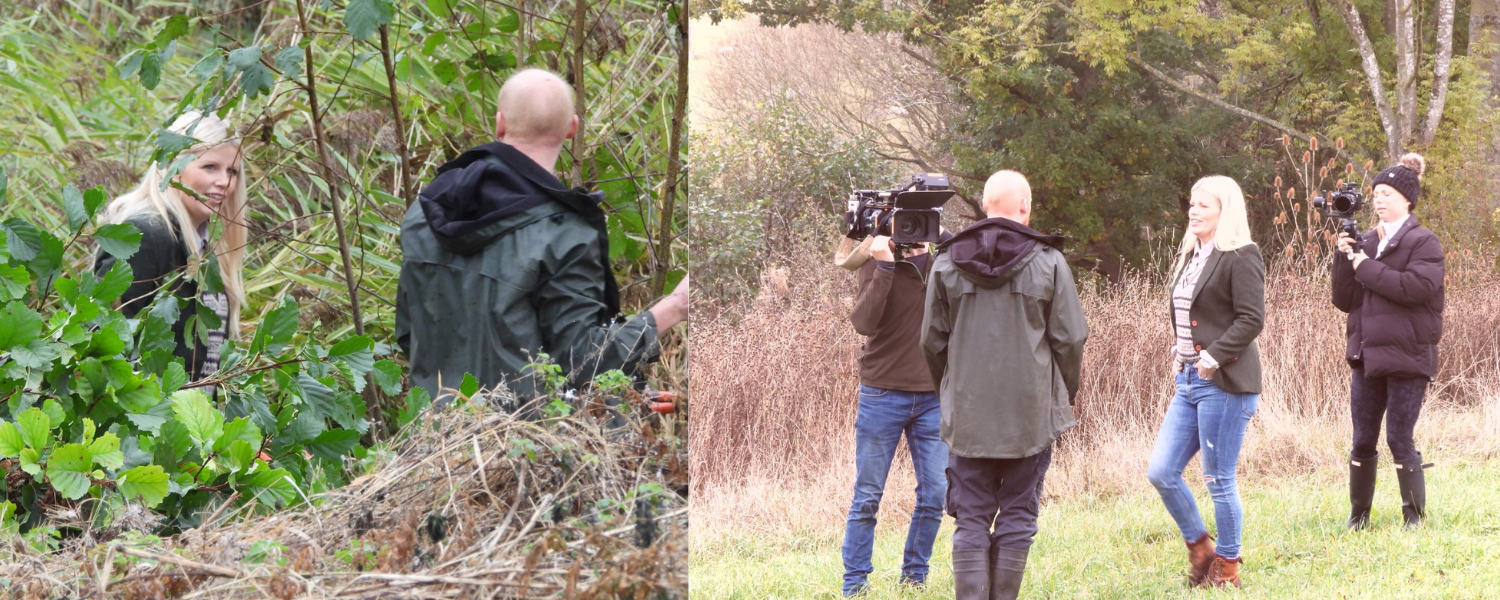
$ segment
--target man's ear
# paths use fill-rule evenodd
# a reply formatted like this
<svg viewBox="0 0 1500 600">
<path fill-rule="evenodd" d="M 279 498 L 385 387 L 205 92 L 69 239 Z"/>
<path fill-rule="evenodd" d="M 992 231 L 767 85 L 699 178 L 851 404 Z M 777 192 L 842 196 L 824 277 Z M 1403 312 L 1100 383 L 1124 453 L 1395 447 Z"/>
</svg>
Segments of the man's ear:
<svg viewBox="0 0 1500 600">
<path fill-rule="evenodd" d="M 506 128 L 505 119 L 503 113 L 497 111 L 495 126 L 495 139 L 498 140 L 505 138 Z"/>
<path fill-rule="evenodd" d="M 577 115 L 573 115 L 568 133 L 564 137 L 564 139 L 572 139 L 577 135 L 580 124 L 580 120 Z"/>
</svg>

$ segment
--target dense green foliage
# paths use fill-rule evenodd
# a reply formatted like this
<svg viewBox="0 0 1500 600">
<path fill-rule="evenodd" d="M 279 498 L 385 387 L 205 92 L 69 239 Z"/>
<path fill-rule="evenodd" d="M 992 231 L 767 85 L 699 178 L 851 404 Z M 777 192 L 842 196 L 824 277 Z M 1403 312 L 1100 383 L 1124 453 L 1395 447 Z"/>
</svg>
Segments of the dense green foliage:
<svg viewBox="0 0 1500 600">
<path fill-rule="evenodd" d="M 606 192 L 611 251 L 627 312 L 640 311 L 683 276 L 685 212 L 672 208 L 685 193 L 680 166 L 687 149 L 672 157 L 679 31 L 676 13 L 655 0 L 557 3 L 521 9 L 474 0 L 202 0 L 139 3 L 135 0 L 30 0 L 0 8 L 0 129 L 0 216 L 9 244 L 0 244 L 0 343 L 0 421 L 0 444 L 0 466 L 28 476 L 1 483 L 0 492 L 20 505 L 20 520 L 34 526 L 50 505 L 82 506 L 100 524 L 124 501 L 145 503 L 171 518 L 167 527 L 194 526 L 210 506 L 237 492 L 238 502 L 272 507 L 300 501 L 358 475 L 361 444 L 384 438 L 426 406 L 425 393 L 405 393 L 404 361 L 392 338 L 402 215 L 435 168 L 469 147 L 492 140 L 494 101 L 500 83 L 517 68 L 540 67 L 557 71 L 576 86 L 584 125 L 557 165 L 562 180 Z M 249 200 L 243 326 L 223 355 L 215 399 L 207 399 L 170 359 L 171 322 L 185 318 L 195 331 L 218 326 L 211 312 L 188 314 L 168 295 L 130 320 L 111 308 L 131 276 L 123 261 L 100 282 L 89 272 L 96 247 L 123 257 L 140 238 L 128 225 L 98 225 L 100 206 L 134 186 L 150 161 L 178 171 L 185 163 L 171 159 L 190 142 L 162 128 L 193 109 L 219 113 L 240 128 Z M 201 271 L 211 290 L 215 264 L 212 260 Z M 686 354 L 680 344 L 668 343 L 667 352 Z"/>
</svg>

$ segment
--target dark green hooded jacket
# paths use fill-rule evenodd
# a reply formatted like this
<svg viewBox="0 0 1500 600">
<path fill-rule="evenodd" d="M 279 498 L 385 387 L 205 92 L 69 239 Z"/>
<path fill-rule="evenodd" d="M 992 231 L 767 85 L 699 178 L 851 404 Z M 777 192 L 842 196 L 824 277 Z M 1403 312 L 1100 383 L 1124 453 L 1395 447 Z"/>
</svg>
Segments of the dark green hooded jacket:
<svg viewBox="0 0 1500 600">
<path fill-rule="evenodd" d="M 1070 269 L 1060 250 L 1061 236 L 1046 236 L 1007 218 L 979 220 L 940 246 L 929 279 L 921 345 L 941 400 L 940 434 L 953 454 L 968 458 L 1014 459 L 1037 455 L 1076 423 L 1071 406 L 1079 388 L 1087 326 Z"/>
<path fill-rule="evenodd" d="M 618 292 L 608 260 L 608 237 L 599 195 L 565 187 L 558 179 L 512 146 L 497 141 L 469 150 L 443 166 L 407 212 L 402 227 L 403 260 L 397 300 L 396 339 L 410 360 L 412 382 L 436 397 L 441 388 L 457 389 L 466 373 L 473 374 L 483 387 L 506 385 L 524 402 L 537 397 L 545 390 L 526 367 L 537 354 L 546 353 L 569 375 L 570 385 L 579 386 L 605 370 L 622 369 L 632 374 L 640 363 L 655 360 L 659 353 L 655 320 L 647 311 L 627 321 L 619 319 Z"/>
</svg>

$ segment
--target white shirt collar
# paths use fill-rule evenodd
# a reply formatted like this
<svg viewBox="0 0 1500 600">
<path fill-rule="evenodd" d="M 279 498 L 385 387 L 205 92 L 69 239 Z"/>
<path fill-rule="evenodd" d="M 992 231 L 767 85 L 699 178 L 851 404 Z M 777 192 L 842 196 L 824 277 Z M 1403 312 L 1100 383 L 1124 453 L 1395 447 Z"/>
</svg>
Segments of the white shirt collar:
<svg viewBox="0 0 1500 600">
<path fill-rule="evenodd" d="M 1214 240 L 1210 240 L 1208 243 L 1204 244 L 1200 242 L 1199 248 L 1195 250 L 1194 257 L 1195 259 L 1200 260 L 1207 256 L 1215 248 L 1215 244 Z"/>
<path fill-rule="evenodd" d="M 1385 237 L 1387 239 L 1398 231 L 1410 217 L 1412 215 L 1408 214 L 1395 222 L 1389 222 L 1381 221 L 1380 225 L 1384 229 Z"/>
</svg>

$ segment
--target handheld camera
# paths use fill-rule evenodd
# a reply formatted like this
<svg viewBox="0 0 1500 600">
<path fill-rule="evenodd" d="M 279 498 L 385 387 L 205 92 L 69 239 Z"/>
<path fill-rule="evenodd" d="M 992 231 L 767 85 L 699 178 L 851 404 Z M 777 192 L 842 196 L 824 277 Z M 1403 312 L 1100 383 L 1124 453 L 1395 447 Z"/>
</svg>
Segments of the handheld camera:
<svg viewBox="0 0 1500 600">
<path fill-rule="evenodd" d="M 922 243 L 939 242 L 942 207 L 954 194 L 944 174 L 920 173 L 912 176 L 907 186 L 890 190 L 853 190 L 849 197 L 844 226 L 846 236 L 857 240 L 872 235 L 888 235 L 899 248 L 910 248 Z"/>
<path fill-rule="evenodd" d="M 1312 199 L 1313 207 L 1319 211 L 1324 217 L 1340 219 L 1341 231 L 1348 234 L 1353 241 L 1357 245 L 1363 242 L 1363 235 L 1358 229 L 1354 219 L 1355 214 L 1364 207 L 1364 196 L 1358 191 L 1359 187 L 1358 182 L 1344 182 L 1327 198 L 1319 196 Z"/>
</svg>

